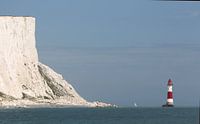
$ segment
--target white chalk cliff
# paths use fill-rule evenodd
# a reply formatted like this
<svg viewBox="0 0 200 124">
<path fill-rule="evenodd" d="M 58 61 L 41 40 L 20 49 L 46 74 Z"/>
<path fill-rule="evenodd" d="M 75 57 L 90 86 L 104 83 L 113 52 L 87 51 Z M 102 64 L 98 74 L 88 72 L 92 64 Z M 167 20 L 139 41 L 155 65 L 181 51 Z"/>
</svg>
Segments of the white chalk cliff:
<svg viewBox="0 0 200 124">
<path fill-rule="evenodd" d="M 100 102 L 88 102 L 79 95 L 75 90 L 68 82 L 63 79 L 62 75 L 56 73 L 52 69 L 38 61 L 38 56 L 35 43 L 35 17 L 22 17 L 4 16 L 0 16 L 0 105 L 3 106 L 10 105 L 10 106 L 14 105 L 18 106 L 27 105 L 54 104 L 61 105 L 74 105 L 97 106 L 109 106 L 109 104 L 105 104 Z"/>
</svg>

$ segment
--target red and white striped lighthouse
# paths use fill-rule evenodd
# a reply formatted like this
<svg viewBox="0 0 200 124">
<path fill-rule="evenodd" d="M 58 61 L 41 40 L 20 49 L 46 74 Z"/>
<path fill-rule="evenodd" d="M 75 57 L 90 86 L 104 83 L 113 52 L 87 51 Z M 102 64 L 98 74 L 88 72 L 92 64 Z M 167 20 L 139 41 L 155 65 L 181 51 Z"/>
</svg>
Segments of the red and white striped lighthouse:
<svg viewBox="0 0 200 124">
<path fill-rule="evenodd" d="M 173 93 L 172 89 L 173 83 L 171 79 L 169 79 L 168 82 L 167 86 L 168 86 L 167 100 L 167 102 L 164 106 L 163 104 L 163 107 L 173 107 L 174 106 L 173 99 Z"/>
</svg>

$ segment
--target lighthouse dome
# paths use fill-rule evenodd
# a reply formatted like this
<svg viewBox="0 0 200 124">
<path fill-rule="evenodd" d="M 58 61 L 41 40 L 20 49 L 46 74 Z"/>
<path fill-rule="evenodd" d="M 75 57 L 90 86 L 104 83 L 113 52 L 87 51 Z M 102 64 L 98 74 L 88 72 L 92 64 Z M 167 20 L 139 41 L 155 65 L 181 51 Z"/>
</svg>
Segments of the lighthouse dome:
<svg viewBox="0 0 200 124">
<path fill-rule="evenodd" d="M 168 81 L 168 85 L 173 85 L 172 80 L 170 78 Z"/>
</svg>

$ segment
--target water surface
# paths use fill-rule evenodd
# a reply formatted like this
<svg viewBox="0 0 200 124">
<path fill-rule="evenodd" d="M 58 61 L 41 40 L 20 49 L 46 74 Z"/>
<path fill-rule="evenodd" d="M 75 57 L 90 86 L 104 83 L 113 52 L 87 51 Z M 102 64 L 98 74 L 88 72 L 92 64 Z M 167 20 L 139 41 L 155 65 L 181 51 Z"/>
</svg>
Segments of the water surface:
<svg viewBox="0 0 200 124">
<path fill-rule="evenodd" d="M 33 108 L 29 109 L 19 108 L 17 109 L 0 109 L 0 124 L 198 124 L 199 118 L 198 112 L 198 108 Z"/>
</svg>

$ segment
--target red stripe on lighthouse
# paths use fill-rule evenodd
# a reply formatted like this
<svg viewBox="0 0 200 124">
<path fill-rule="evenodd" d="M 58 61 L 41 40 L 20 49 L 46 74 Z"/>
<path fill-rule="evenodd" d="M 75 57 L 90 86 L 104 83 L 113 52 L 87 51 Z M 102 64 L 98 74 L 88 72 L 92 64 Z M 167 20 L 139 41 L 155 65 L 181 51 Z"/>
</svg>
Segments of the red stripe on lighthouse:
<svg viewBox="0 0 200 124">
<path fill-rule="evenodd" d="M 168 92 L 167 98 L 170 99 L 170 98 L 173 99 L 173 93 L 172 92 Z"/>
</svg>

